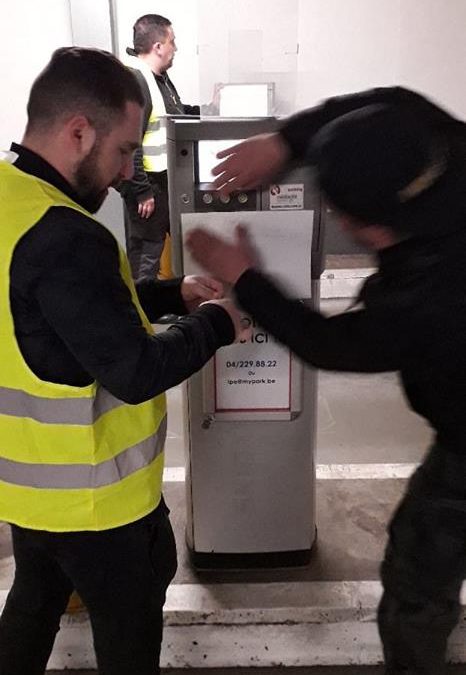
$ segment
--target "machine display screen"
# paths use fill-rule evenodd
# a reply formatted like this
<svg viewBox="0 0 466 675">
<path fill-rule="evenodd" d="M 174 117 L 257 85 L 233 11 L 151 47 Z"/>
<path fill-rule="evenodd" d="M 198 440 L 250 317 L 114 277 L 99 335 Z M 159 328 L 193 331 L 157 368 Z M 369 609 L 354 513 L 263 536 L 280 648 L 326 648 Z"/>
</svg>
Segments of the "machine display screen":
<svg viewBox="0 0 466 675">
<path fill-rule="evenodd" d="M 197 171 L 198 175 L 196 177 L 198 183 L 211 183 L 214 177 L 211 172 L 213 167 L 217 165 L 221 160 L 217 159 L 216 154 L 222 150 L 236 144 L 241 142 L 241 139 L 227 140 L 223 139 L 221 140 L 207 140 L 198 142 L 198 158 Z"/>
</svg>

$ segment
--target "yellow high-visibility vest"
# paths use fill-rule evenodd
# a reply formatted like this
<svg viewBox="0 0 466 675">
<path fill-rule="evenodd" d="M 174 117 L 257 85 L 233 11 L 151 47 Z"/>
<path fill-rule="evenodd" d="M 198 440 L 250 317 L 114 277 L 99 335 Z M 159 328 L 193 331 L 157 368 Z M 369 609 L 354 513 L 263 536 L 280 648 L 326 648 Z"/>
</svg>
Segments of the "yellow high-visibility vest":
<svg viewBox="0 0 466 675">
<path fill-rule="evenodd" d="M 144 61 L 137 57 L 129 57 L 126 61 L 128 66 L 141 72 L 145 79 L 151 96 L 152 108 L 148 123 L 142 140 L 143 158 L 143 163 L 145 171 L 150 172 L 159 172 L 167 170 L 167 150 L 166 127 L 166 110 L 164 100 L 157 84 L 153 73 L 150 68 Z"/>
<path fill-rule="evenodd" d="M 48 183 L 21 171 L 6 161 L 0 161 L 0 519 L 27 528 L 60 532 L 109 529 L 135 521 L 153 510 L 160 501 L 164 459 L 164 445 L 166 430 L 166 404 L 164 394 L 139 405 L 129 405 L 113 396 L 96 382 L 84 387 L 57 384 L 42 380 L 30 370 L 19 349 L 10 306 L 10 267 L 16 244 L 42 217 L 50 207 L 64 206 L 92 216 L 63 193 Z M 125 253 L 120 249 L 120 271 L 147 332 L 151 334 L 152 328 L 138 301 Z"/>
</svg>

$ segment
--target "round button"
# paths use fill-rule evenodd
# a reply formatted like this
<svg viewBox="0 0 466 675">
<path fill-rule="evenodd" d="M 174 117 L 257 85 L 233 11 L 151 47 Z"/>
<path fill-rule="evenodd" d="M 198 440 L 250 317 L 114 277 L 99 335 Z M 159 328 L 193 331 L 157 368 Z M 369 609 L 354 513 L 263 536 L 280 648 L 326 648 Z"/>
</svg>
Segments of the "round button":
<svg viewBox="0 0 466 675">
<path fill-rule="evenodd" d="M 210 204 L 213 202 L 213 198 L 212 194 L 208 193 L 204 193 L 202 198 L 204 203 L 206 204 Z"/>
<path fill-rule="evenodd" d="M 243 204 L 247 203 L 248 199 L 248 195 L 245 193 L 240 193 L 238 196 L 238 202 L 242 204 Z"/>
<path fill-rule="evenodd" d="M 224 204 L 228 204 L 231 200 L 230 196 L 228 195 L 221 195 L 220 197 L 220 201 Z"/>
</svg>

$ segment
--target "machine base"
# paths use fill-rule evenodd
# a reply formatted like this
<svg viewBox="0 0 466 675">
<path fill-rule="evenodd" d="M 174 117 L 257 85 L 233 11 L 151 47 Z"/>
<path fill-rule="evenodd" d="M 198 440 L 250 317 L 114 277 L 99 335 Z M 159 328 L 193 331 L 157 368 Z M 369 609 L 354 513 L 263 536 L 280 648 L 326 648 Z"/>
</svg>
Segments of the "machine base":
<svg viewBox="0 0 466 675">
<path fill-rule="evenodd" d="M 312 553 L 316 546 L 317 536 L 317 532 L 311 548 L 302 550 L 255 553 L 214 553 L 200 552 L 189 548 L 190 559 L 193 566 L 199 569 L 240 569 L 263 568 L 300 567 L 308 565 L 311 560 Z"/>
</svg>

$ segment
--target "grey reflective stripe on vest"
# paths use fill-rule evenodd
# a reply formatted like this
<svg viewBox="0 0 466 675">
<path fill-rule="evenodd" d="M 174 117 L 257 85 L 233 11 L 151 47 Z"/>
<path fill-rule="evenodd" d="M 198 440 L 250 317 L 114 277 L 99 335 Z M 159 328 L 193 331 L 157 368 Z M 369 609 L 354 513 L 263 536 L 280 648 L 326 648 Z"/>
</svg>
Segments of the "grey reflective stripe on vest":
<svg viewBox="0 0 466 675">
<path fill-rule="evenodd" d="M 29 418 L 42 423 L 51 424 L 63 424 L 86 425 L 92 424 L 103 414 L 125 404 L 102 387 L 97 387 L 96 397 L 61 398 L 57 399 L 34 396 L 23 391 L 4 387 L 0 387 L 0 414 Z"/>
<path fill-rule="evenodd" d="M 143 145 L 143 150 L 144 156 L 155 156 L 166 155 L 167 153 L 167 149 L 166 145 L 162 146 Z"/>
<path fill-rule="evenodd" d="M 167 419 L 165 415 L 157 432 L 141 442 L 129 448 L 113 458 L 96 465 L 74 464 L 38 464 L 22 463 L 0 458 L 0 481 L 26 487 L 45 489 L 93 489 L 116 483 L 148 465 L 163 451 L 167 426 Z"/>
</svg>

